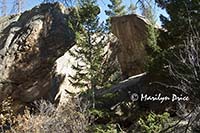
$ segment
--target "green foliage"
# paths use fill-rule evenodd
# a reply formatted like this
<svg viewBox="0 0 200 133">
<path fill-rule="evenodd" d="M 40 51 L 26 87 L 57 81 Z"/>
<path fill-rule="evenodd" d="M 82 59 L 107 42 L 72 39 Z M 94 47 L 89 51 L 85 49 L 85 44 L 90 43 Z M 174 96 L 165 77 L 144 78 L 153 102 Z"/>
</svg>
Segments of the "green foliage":
<svg viewBox="0 0 200 133">
<path fill-rule="evenodd" d="M 95 133 L 117 133 L 116 129 L 111 125 L 103 126 L 104 125 L 99 125 L 96 129 Z"/>
<path fill-rule="evenodd" d="M 119 97 L 118 93 L 109 93 L 105 94 L 95 100 L 98 100 L 96 101 L 98 105 L 98 106 L 102 107 L 107 108 L 108 105 L 109 107 L 109 104 L 113 103 L 111 102 L 116 102 Z"/>
<path fill-rule="evenodd" d="M 119 124 L 98 124 L 96 125 L 95 125 L 91 127 L 90 128 L 89 132 L 92 133 L 90 132 L 95 133 L 125 133 L 121 128 Z"/>
<path fill-rule="evenodd" d="M 147 26 L 147 42 L 148 48 L 147 46 L 148 57 L 147 68 L 148 71 L 152 71 L 150 70 L 152 67 L 154 61 L 155 63 L 156 55 L 157 57 L 160 53 L 161 55 L 161 49 L 157 42 L 158 41 L 159 33 L 158 29 L 156 27 L 155 13 L 152 8 L 154 6 L 150 5 L 145 5 L 142 11 L 144 16 L 149 20 L 150 24 L 148 25 Z"/>
<path fill-rule="evenodd" d="M 105 110 L 96 109 L 92 109 L 89 111 L 91 115 L 98 119 L 101 118 L 106 118 L 110 117 L 109 112 L 108 112 Z"/>
<path fill-rule="evenodd" d="M 77 64 L 75 64 L 71 67 L 76 71 L 76 74 L 71 76 L 70 82 L 71 82 L 73 86 L 80 88 L 87 88 L 87 98 L 92 99 L 93 107 L 95 106 L 95 90 L 102 88 L 108 88 L 118 81 L 119 73 L 118 68 L 114 65 L 111 66 L 110 62 L 107 61 L 107 57 L 105 50 L 105 46 L 111 41 L 108 34 L 105 33 L 105 25 L 99 22 L 98 14 L 100 13 L 100 9 L 97 5 L 95 0 L 80 0 L 78 8 L 74 8 L 70 16 L 71 16 L 69 24 L 70 28 L 75 32 L 76 36 L 76 42 L 75 49 L 70 50 L 70 54 L 77 60 Z"/>
<path fill-rule="evenodd" d="M 101 133 L 116 133 L 118 132 L 120 127 L 119 126 L 119 125 L 114 123 L 113 121 L 114 115 L 114 113 L 109 110 L 103 109 L 90 109 L 90 112 L 89 110 L 91 117 L 92 115 L 94 119 L 94 123 L 90 126 L 89 125 L 88 132 Z"/>
<path fill-rule="evenodd" d="M 78 25 L 75 30 L 76 34 L 76 45 L 77 47 L 73 53 L 71 50 L 71 55 L 72 55 L 81 62 L 77 63 L 79 64 L 73 66 L 73 67 L 77 72 L 77 73 L 73 78 L 75 82 L 83 84 L 88 86 L 90 89 L 99 85 L 102 77 L 101 72 L 101 63 L 103 59 L 103 54 L 102 56 L 104 46 L 105 46 L 104 40 L 105 36 L 103 34 L 103 27 L 99 22 L 98 14 L 100 11 L 98 7 L 96 6 L 96 2 L 92 0 L 90 1 L 80 1 L 79 6 L 80 4 L 80 8 L 78 9 L 78 13 L 77 17 L 78 17 L 77 21 Z M 87 82 L 90 81 L 90 83 Z"/>
<path fill-rule="evenodd" d="M 121 16 L 127 14 L 127 12 L 125 8 L 127 8 L 123 5 L 122 4 L 122 0 L 110 0 L 111 4 L 109 4 L 107 5 L 109 9 L 110 10 L 106 10 L 105 13 L 109 18 L 105 21 L 107 21 L 107 25 L 108 29 L 111 27 L 110 20 L 111 22 L 111 17 L 117 16 Z"/>
<path fill-rule="evenodd" d="M 147 40 L 148 48 L 147 46 L 148 60 L 146 66 L 147 67 L 147 71 L 153 71 L 151 70 L 153 66 L 151 66 L 155 64 L 153 63 L 157 60 L 160 60 L 156 57 L 160 57 L 158 56 L 161 55 L 161 51 L 163 52 L 159 45 L 158 45 L 157 41 L 159 34 L 159 33 L 158 29 L 156 29 L 154 24 L 150 25 L 148 25 L 147 28 L 148 29 L 147 33 L 148 37 Z"/>
<path fill-rule="evenodd" d="M 163 24 L 163 26 L 168 32 L 163 33 L 161 37 L 162 37 L 162 43 L 169 46 L 176 46 L 182 44 L 185 39 L 192 33 L 194 29 L 197 29 L 199 32 L 200 26 L 200 2 L 199 0 L 156 0 L 156 1 L 160 6 L 166 10 L 169 16 L 169 18 L 162 15 L 160 17 Z"/>
<path fill-rule="evenodd" d="M 147 40 L 148 46 L 149 46 L 151 50 L 151 54 L 159 53 L 161 50 L 162 49 L 158 46 L 157 41 L 159 34 L 159 32 L 157 28 L 156 27 L 156 23 L 155 16 L 153 10 L 151 6 L 147 7 L 149 8 L 144 9 L 144 11 L 148 20 L 151 22 L 149 23 L 151 24 L 147 25 L 147 36 L 148 36 Z"/>
<path fill-rule="evenodd" d="M 161 114 L 156 115 L 155 113 L 151 112 L 149 115 L 144 118 L 140 118 L 138 122 L 138 123 L 140 126 L 142 130 L 142 132 L 147 133 L 158 133 L 160 132 L 171 124 L 169 120 L 170 116 L 169 113 L 166 112 L 160 115 Z"/>
<path fill-rule="evenodd" d="M 122 5 L 122 0 L 110 0 L 111 4 L 109 4 L 107 5 L 110 10 L 105 11 L 106 15 L 110 16 L 108 17 L 119 16 L 127 14 L 126 13 L 125 7 L 126 6 Z"/>
<path fill-rule="evenodd" d="M 174 66 L 179 65 L 175 62 L 178 62 L 176 56 L 180 54 L 180 49 L 182 49 L 184 42 L 188 37 L 192 36 L 193 32 L 195 31 L 199 32 L 200 26 L 199 18 L 200 8 L 199 9 L 200 1 L 198 0 L 156 0 L 160 7 L 164 8 L 167 12 L 169 16 L 170 17 L 164 17 L 162 14 L 160 17 L 163 24 L 163 26 L 164 30 L 161 31 L 158 38 L 157 43 L 160 46 L 161 50 L 158 55 L 157 53 L 154 58 L 151 62 L 150 71 L 155 75 L 159 75 L 159 77 L 165 77 L 165 78 L 163 82 L 167 81 L 168 83 L 170 78 L 171 81 L 173 79 L 168 77 L 170 77 L 169 70 L 169 61 L 174 63 Z M 169 83 L 175 85 L 176 84 L 174 81 Z"/>
<path fill-rule="evenodd" d="M 158 28 L 157 30 L 154 24 L 152 25 L 148 25 L 147 27 L 148 31 L 147 35 L 148 33 L 147 43 L 148 41 L 148 46 L 152 49 L 152 53 L 158 53 L 162 50 L 161 49 L 158 45 L 157 43 L 157 39 L 159 35 Z"/>
</svg>

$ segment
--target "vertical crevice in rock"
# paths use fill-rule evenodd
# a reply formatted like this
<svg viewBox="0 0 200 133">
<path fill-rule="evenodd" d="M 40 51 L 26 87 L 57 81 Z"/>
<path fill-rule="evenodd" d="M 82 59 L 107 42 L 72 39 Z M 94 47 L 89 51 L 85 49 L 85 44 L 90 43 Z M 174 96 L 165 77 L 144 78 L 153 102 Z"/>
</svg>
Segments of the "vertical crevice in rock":
<svg viewBox="0 0 200 133">
<path fill-rule="evenodd" d="M 0 102 L 7 95 L 11 95 L 14 99 L 19 101 L 23 103 L 30 102 L 39 98 L 45 98 L 52 101 L 58 91 L 59 84 L 62 80 L 62 75 L 59 79 L 59 82 L 55 81 L 55 72 L 54 67 L 56 59 L 63 55 L 67 50 L 73 46 L 74 42 L 74 34 L 68 26 L 68 18 L 69 12 L 63 5 L 56 3 L 53 4 L 43 4 L 21 14 L 17 16 L 4 18 L 0 18 L 0 40 L 2 40 L 0 43 L 0 53 L 1 57 L 0 62 Z M 6 18 L 7 22 L 4 22 Z"/>
</svg>

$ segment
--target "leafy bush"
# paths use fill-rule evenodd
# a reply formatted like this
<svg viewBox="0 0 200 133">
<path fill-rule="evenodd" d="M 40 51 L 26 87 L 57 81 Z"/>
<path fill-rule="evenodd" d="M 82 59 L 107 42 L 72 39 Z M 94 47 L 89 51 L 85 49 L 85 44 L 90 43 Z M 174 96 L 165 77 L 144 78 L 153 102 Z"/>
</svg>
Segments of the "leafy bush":
<svg viewBox="0 0 200 133">
<path fill-rule="evenodd" d="M 124 133 L 124 131 L 120 128 L 119 124 L 108 124 L 104 125 L 100 124 L 98 125 L 96 125 L 92 127 L 90 132 L 99 133 Z"/>
<path fill-rule="evenodd" d="M 138 122 L 139 126 L 140 125 L 142 132 L 147 133 L 158 133 L 162 131 L 163 129 L 167 128 L 170 124 L 169 117 L 170 117 L 169 113 L 166 112 L 160 115 L 159 113 L 158 115 L 152 112 L 149 115 L 144 118 L 140 118 Z"/>
</svg>

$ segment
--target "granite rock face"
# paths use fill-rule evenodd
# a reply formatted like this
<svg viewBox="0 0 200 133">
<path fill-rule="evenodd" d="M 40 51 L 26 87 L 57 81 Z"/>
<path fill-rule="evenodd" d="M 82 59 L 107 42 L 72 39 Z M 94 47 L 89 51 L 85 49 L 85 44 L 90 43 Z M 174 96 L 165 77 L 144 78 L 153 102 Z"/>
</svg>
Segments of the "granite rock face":
<svg viewBox="0 0 200 133">
<path fill-rule="evenodd" d="M 65 8 L 64 6 L 58 3 L 52 4 L 42 4 L 32 9 L 21 14 L 4 17 L 0 18 L 0 85 L 0 101 L 8 96 L 12 96 L 16 100 L 23 102 L 30 102 L 39 98 L 45 98 L 49 100 L 53 100 L 55 96 L 58 91 L 59 85 L 64 76 L 55 74 L 55 63 L 57 59 L 63 55 L 69 49 L 73 46 L 74 42 L 74 35 L 68 26 L 68 23 L 70 10 Z"/>
<path fill-rule="evenodd" d="M 111 26 L 112 32 L 119 40 L 118 54 L 117 53 L 118 60 L 122 70 L 123 78 L 126 79 L 129 77 L 145 72 L 145 65 L 147 58 L 147 53 L 146 49 L 147 45 L 147 25 L 150 23 L 143 17 L 135 14 L 131 14 L 131 15 L 120 16 L 114 17 L 111 18 Z"/>
<path fill-rule="evenodd" d="M 0 18 L 0 94 L 0 101 L 8 96 L 12 96 L 17 101 L 24 103 L 31 102 L 39 98 L 44 98 L 53 101 L 57 99 L 60 101 L 66 101 L 64 97 L 72 93 L 76 93 L 80 92 L 80 89 L 78 90 L 70 84 L 69 77 L 76 72 L 70 67 L 78 62 L 66 51 L 75 49 L 74 40 L 74 34 L 68 26 L 68 21 L 70 18 L 70 9 L 65 8 L 64 6 L 58 3 L 53 4 L 42 4 L 32 9 L 21 14 L 4 17 Z M 146 43 L 146 33 L 147 29 L 146 26 L 148 23 L 145 19 L 137 15 L 125 15 L 127 16 L 113 17 L 111 21 L 112 23 L 112 31 L 115 36 L 105 51 L 108 51 L 108 61 L 110 62 L 115 61 L 116 57 L 117 56 L 124 79 L 140 73 L 144 72 L 144 66 L 147 54 L 145 49 Z"/>
</svg>

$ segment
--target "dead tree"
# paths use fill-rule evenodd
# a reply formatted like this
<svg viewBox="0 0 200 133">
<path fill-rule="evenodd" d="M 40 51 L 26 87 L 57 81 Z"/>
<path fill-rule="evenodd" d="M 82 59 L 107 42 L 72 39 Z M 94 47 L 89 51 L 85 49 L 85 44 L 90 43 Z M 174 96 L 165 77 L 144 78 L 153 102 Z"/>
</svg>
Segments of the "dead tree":
<svg viewBox="0 0 200 133">
<path fill-rule="evenodd" d="M 58 2 L 62 3 L 67 6 L 71 6 L 74 5 L 75 1 L 76 0 L 43 0 L 43 3 L 51 3 Z"/>
<path fill-rule="evenodd" d="M 24 0 L 14 0 L 13 7 L 12 11 L 13 10 L 15 11 L 13 12 L 21 13 L 22 11 L 22 6 L 24 2 Z"/>
<path fill-rule="evenodd" d="M 17 11 L 19 13 L 21 13 L 22 9 L 23 0 L 18 0 L 16 1 Z"/>
<path fill-rule="evenodd" d="M 7 9 L 6 0 L 1 0 L 1 12 L 2 16 L 6 16 L 7 12 Z"/>
</svg>

